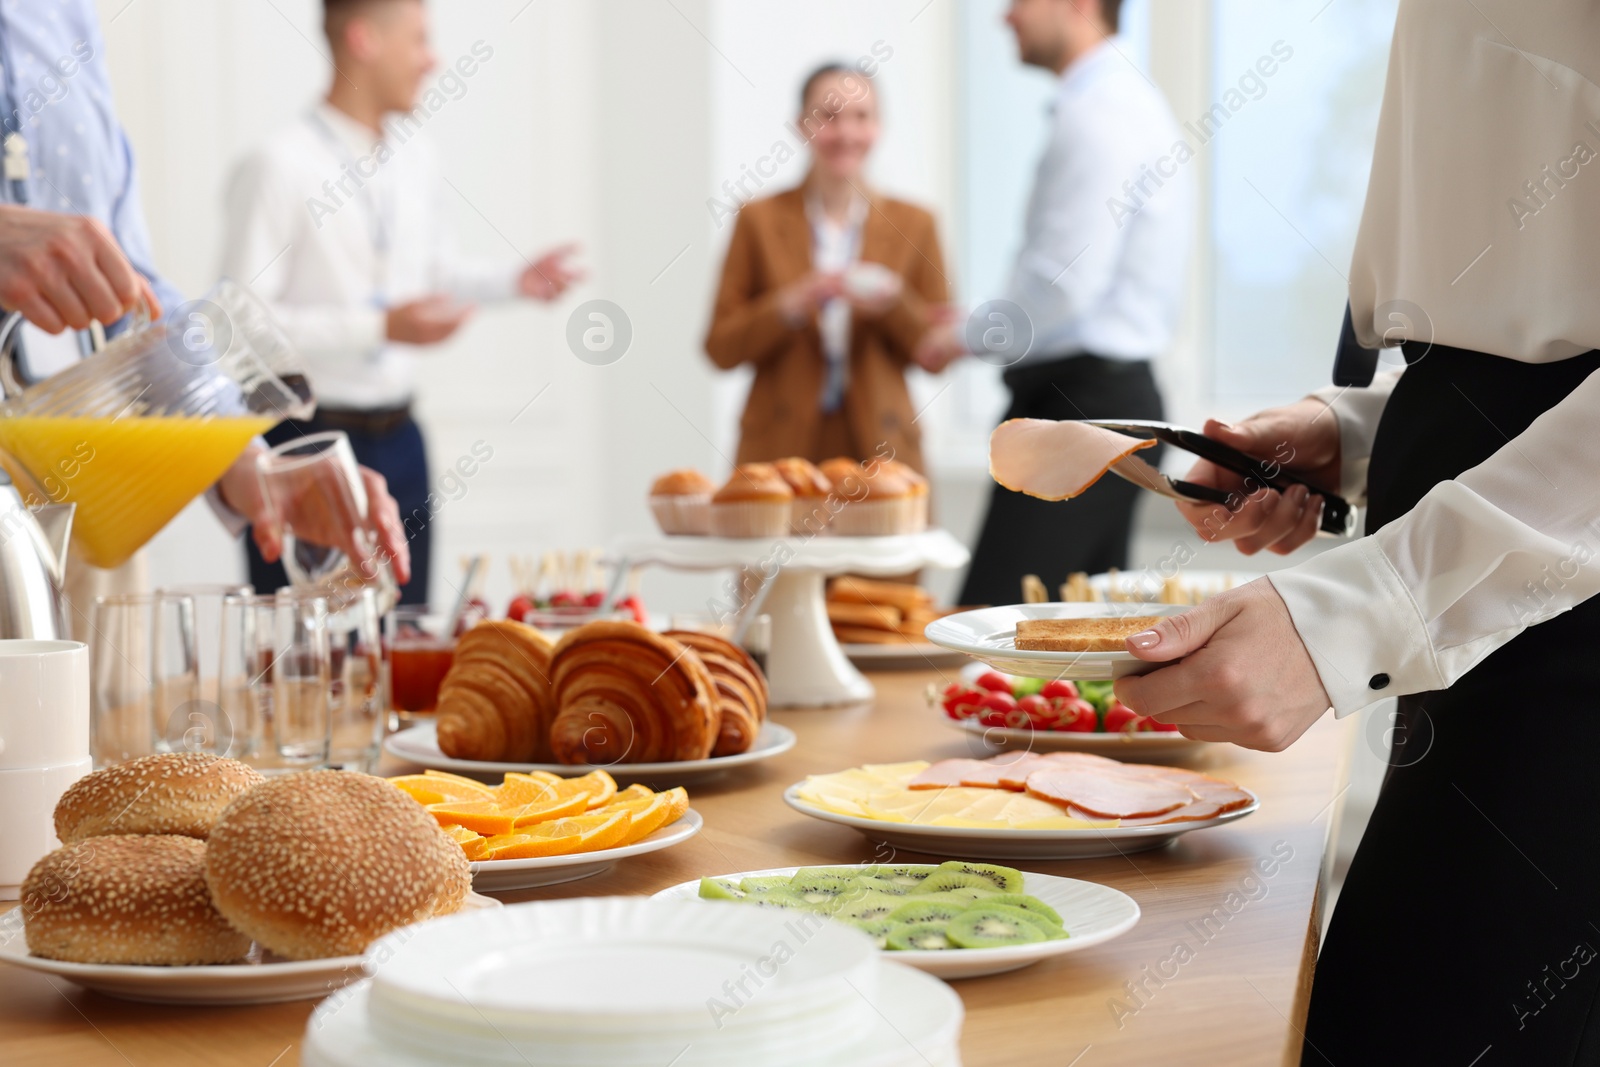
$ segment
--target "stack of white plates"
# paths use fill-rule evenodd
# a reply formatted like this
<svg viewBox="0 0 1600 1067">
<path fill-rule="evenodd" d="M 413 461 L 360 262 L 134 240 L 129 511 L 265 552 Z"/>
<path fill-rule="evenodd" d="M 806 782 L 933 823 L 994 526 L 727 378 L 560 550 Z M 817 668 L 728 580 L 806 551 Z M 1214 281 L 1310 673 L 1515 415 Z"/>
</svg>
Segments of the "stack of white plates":
<svg viewBox="0 0 1600 1067">
<path fill-rule="evenodd" d="M 619 897 L 524 904 L 448 917 L 397 932 L 371 946 L 366 959 L 372 978 L 335 994 L 317 1008 L 308 1025 L 302 1061 L 311 1067 L 565 1064 L 593 1067 L 822 1067 L 848 1058 L 853 1067 L 959 1067 L 960 1000 L 945 984 L 909 968 L 884 962 L 864 933 L 817 917 L 756 908 L 712 908 L 693 903 Z"/>
</svg>

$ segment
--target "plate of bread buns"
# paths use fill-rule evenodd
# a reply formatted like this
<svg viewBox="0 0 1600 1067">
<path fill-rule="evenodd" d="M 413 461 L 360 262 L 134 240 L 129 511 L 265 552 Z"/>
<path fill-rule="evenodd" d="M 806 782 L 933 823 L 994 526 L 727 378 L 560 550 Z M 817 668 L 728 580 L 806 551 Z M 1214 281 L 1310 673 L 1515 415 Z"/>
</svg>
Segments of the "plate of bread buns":
<svg viewBox="0 0 1600 1067">
<path fill-rule="evenodd" d="M 349 771 L 316 771 L 265 778 L 239 761 L 191 753 L 149 755 L 91 773 L 68 789 L 55 809 L 56 834 L 64 844 L 34 865 L 24 882 L 19 906 L 0 917 L 0 961 L 53 975 L 112 996 L 159 1003 L 238 1004 L 317 998 L 364 975 L 362 955 L 370 943 L 399 928 L 466 909 L 499 905 L 472 893 L 468 861 L 428 812 L 380 779 Z"/>
<path fill-rule="evenodd" d="M 1146 673 L 1162 665 L 1143 660 L 1126 651 L 1126 638 L 1151 626 L 1161 617 L 1190 611 L 1189 605 L 1111 602 L 1089 603 L 1045 602 L 983 608 L 958 613 L 934 620 L 924 630 L 929 641 L 942 647 L 967 654 L 1006 674 L 1096 680 Z"/>
</svg>

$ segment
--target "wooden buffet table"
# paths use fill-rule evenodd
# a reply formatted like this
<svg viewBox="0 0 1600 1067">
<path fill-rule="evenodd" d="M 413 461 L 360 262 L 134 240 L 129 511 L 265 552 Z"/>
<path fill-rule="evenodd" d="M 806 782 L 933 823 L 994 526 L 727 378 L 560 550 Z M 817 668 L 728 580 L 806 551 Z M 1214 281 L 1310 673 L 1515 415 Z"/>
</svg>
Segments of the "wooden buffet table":
<svg viewBox="0 0 1600 1067">
<path fill-rule="evenodd" d="M 1117 940 L 1008 974 L 954 982 L 968 1010 L 962 1042 L 965 1064 L 1106 1067 L 1114 1064 L 1275 1065 L 1296 1064 L 1318 938 L 1325 855 L 1337 827 L 1354 721 L 1325 718 L 1287 753 L 1263 754 L 1220 745 L 1194 767 L 1238 780 L 1262 798 L 1259 812 L 1228 826 L 1191 833 L 1164 850 L 1101 859 L 1017 864 L 1027 869 L 1107 883 L 1133 896 L 1144 913 L 1137 927 Z M 783 789 L 806 774 L 866 763 L 971 755 L 966 738 L 942 725 L 924 703 L 923 690 L 944 676 L 931 671 L 874 674 L 879 696 L 872 705 L 774 714 L 799 734 L 797 748 L 779 758 L 689 788 L 693 806 L 706 817 L 705 830 L 682 846 L 625 861 L 604 875 L 549 888 L 501 894 L 507 903 L 586 895 L 647 894 L 700 875 L 793 865 L 885 861 L 889 858 L 853 830 L 805 818 L 782 803 Z M 90 993 L 58 979 L 0 964 L 0 1061 L 13 1067 L 99 1065 L 290 1067 L 313 1002 L 234 1008 L 187 1008 L 130 1003 Z M 923 862 L 930 857 L 901 852 L 896 861 Z M 384 773 L 414 769 L 390 761 Z"/>
</svg>

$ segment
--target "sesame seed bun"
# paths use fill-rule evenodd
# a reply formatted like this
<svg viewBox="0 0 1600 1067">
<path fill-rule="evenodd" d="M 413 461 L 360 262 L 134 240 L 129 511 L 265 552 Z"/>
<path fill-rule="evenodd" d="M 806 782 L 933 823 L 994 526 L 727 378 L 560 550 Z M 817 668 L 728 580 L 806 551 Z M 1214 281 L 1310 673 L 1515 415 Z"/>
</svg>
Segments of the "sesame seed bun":
<svg viewBox="0 0 1600 1067">
<path fill-rule="evenodd" d="M 250 950 L 250 938 L 231 927 L 213 905 L 204 878 L 205 843 L 193 837 L 170 835 L 118 835 L 97 837 L 55 850 L 33 866 L 21 888 L 26 944 L 32 956 L 91 964 L 185 965 L 228 963 L 243 959 Z"/>
<path fill-rule="evenodd" d="M 232 802 L 217 821 L 207 846 L 205 876 L 217 908 L 229 922 L 275 954 L 292 959 L 312 959 L 362 953 L 370 942 L 402 926 L 458 911 L 470 890 L 471 875 L 465 855 L 421 805 L 381 779 L 348 771 L 310 771 L 271 779 Z"/>
<path fill-rule="evenodd" d="M 195 753 L 172 753 L 146 756 L 92 772 L 66 789 L 54 811 L 56 835 L 66 845 L 97 836 L 127 834 L 173 834 L 205 839 L 218 816 L 233 799 L 263 781 L 261 774 L 236 760 Z"/>
</svg>

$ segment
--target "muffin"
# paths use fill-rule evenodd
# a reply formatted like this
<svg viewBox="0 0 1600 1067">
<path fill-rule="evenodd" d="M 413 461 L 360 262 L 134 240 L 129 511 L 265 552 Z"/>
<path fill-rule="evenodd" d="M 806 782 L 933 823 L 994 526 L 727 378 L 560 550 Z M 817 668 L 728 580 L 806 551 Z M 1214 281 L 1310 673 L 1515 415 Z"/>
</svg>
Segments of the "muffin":
<svg viewBox="0 0 1600 1067">
<path fill-rule="evenodd" d="M 710 526 L 713 536 L 733 538 L 781 537 L 789 531 L 794 494 L 785 480 L 771 463 L 739 464 L 726 483 L 713 495 L 710 510 Z"/>
<path fill-rule="evenodd" d="M 897 460 L 882 460 L 881 465 L 905 479 L 911 487 L 911 527 L 909 532 L 922 532 L 928 528 L 930 521 L 930 485 L 928 479 L 909 465 Z"/>
<path fill-rule="evenodd" d="M 682 469 L 672 471 L 658 478 L 652 485 L 649 497 L 650 507 L 662 533 L 669 535 L 707 536 L 710 532 L 710 505 L 715 486 L 708 478 L 697 470 Z"/>
<path fill-rule="evenodd" d="M 791 457 L 774 461 L 773 465 L 794 493 L 790 528 L 792 533 L 816 535 L 825 532 L 833 516 L 826 502 L 833 491 L 832 483 L 815 464 L 802 458 Z"/>
<path fill-rule="evenodd" d="M 834 518 L 833 527 L 835 533 L 842 536 L 891 536 L 913 532 L 916 507 L 910 481 L 880 461 L 871 461 L 866 464 L 855 464 L 855 469 L 842 479 L 833 475 L 827 464 L 823 470 L 831 475 L 847 502 Z M 829 460 L 835 469 L 843 473 L 843 466 Z"/>
</svg>

